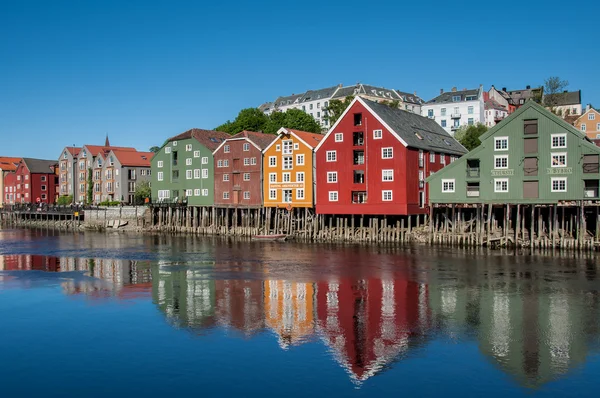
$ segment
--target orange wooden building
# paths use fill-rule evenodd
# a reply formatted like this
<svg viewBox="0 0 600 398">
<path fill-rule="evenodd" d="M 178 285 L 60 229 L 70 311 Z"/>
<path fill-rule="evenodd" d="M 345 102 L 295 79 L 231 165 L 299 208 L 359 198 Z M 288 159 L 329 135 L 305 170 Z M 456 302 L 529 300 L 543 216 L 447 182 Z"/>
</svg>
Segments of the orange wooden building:
<svg viewBox="0 0 600 398">
<path fill-rule="evenodd" d="M 314 207 L 314 175 L 313 171 L 314 159 L 313 154 L 315 148 L 324 135 L 310 133 L 291 129 L 281 128 L 278 132 L 277 138 L 263 150 L 263 190 L 265 207 L 310 208 Z"/>
</svg>

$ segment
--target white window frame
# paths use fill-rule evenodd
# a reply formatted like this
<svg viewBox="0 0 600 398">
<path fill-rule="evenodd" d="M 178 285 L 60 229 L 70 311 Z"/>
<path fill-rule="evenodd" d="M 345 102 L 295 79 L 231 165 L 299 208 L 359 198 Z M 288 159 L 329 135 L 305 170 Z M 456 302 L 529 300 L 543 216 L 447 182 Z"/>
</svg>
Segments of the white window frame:
<svg viewBox="0 0 600 398">
<path fill-rule="evenodd" d="M 199 158 L 200 156 L 200 152 L 201 151 L 198 150 L 194 151 L 193 156 L 195 158 Z"/>
<path fill-rule="evenodd" d="M 192 158 L 186 158 L 186 166 L 192 165 Z"/>
<path fill-rule="evenodd" d="M 278 144 L 276 146 L 276 152 L 280 152 L 281 150 L 281 146 L 282 145 Z"/>
<path fill-rule="evenodd" d="M 250 191 L 244 191 L 243 195 L 243 199 L 245 200 L 249 200 L 250 198 Z"/>
<path fill-rule="evenodd" d="M 373 139 L 382 139 L 382 130 L 380 129 L 377 129 L 373 130 Z"/>
<path fill-rule="evenodd" d="M 229 161 L 228 159 L 224 159 L 223 163 L 223 167 L 229 167 Z"/>
<path fill-rule="evenodd" d="M 327 183 L 337 183 L 338 181 L 338 176 L 337 171 L 333 171 L 331 172 L 327 172 Z"/>
<path fill-rule="evenodd" d="M 189 169 L 190 170 L 186 170 L 186 179 L 192 179 L 193 177 L 193 170 Z"/>
<path fill-rule="evenodd" d="M 202 179 L 207 179 L 208 177 L 208 171 L 210 170 L 206 169 L 202 169 Z"/>
<path fill-rule="evenodd" d="M 305 155 L 303 154 L 297 154 L 296 157 L 296 165 L 301 166 L 305 165 Z M 300 159 L 302 160 L 300 163 Z"/>
<path fill-rule="evenodd" d="M 509 137 L 507 136 L 503 136 L 501 137 L 494 137 L 494 151 L 508 151 L 509 149 Z M 498 143 L 505 140 L 506 142 L 506 148 L 498 148 Z"/>
<path fill-rule="evenodd" d="M 188 152 L 193 150 L 192 145 L 193 144 L 186 144 L 186 151 L 188 151 Z"/>
<path fill-rule="evenodd" d="M 165 147 L 165 153 L 167 154 L 171 153 L 171 147 Z"/>
<path fill-rule="evenodd" d="M 455 179 L 443 179 L 441 180 L 442 188 L 442 193 L 455 193 L 456 186 L 456 182 Z"/>
<path fill-rule="evenodd" d="M 552 178 L 551 179 L 551 192 L 567 192 L 568 187 L 567 184 L 567 177 L 554 177 Z M 560 181 L 564 181 L 564 189 L 555 189 L 554 187 L 554 183 L 557 182 L 562 182 Z"/>
<path fill-rule="evenodd" d="M 385 147 L 381 149 L 381 153 L 382 159 L 392 159 L 393 157 L 393 147 Z M 389 156 L 386 156 L 386 154 L 389 150 Z"/>
<path fill-rule="evenodd" d="M 494 181 L 494 192 L 497 193 L 508 193 L 510 188 L 509 185 L 509 178 L 495 178 Z M 501 187 L 502 182 L 503 183 L 506 182 L 506 190 L 499 189 L 498 184 L 500 184 L 500 189 Z"/>
<path fill-rule="evenodd" d="M 282 169 L 283 170 L 292 170 L 294 165 L 293 164 L 293 156 L 291 155 L 285 155 L 287 156 L 283 156 Z"/>
<path fill-rule="evenodd" d="M 251 160 L 251 165 L 256 165 L 257 163 L 256 157 L 252 157 Z"/>
<path fill-rule="evenodd" d="M 208 157 L 202 157 L 201 162 L 201 164 L 208 164 Z"/>
<path fill-rule="evenodd" d="M 186 189 L 185 192 L 185 196 L 188 197 L 192 197 L 193 195 L 193 190 L 191 189 Z"/>
<path fill-rule="evenodd" d="M 299 150 L 299 143 L 294 143 L 293 146 L 293 150 Z"/>
<path fill-rule="evenodd" d="M 157 162 L 157 167 L 159 168 L 163 168 L 163 164 L 164 164 L 162 160 L 158 161 Z"/>
<path fill-rule="evenodd" d="M 595 120 L 595 114 L 592 112 L 591 111 L 588 115 L 588 120 Z"/>
<path fill-rule="evenodd" d="M 393 191 L 391 190 L 382 190 L 382 201 L 387 202 L 392 201 L 393 199 Z M 385 197 L 388 195 L 389 193 L 389 197 Z"/>
<path fill-rule="evenodd" d="M 178 142 L 177 141 L 173 141 L 172 144 L 173 146 L 177 146 L 178 144 Z"/>
<path fill-rule="evenodd" d="M 394 181 L 394 170 L 392 169 L 382 169 L 382 182 L 390 182 Z"/>
<path fill-rule="evenodd" d="M 157 172 L 157 179 L 158 181 L 162 181 L 164 180 L 164 176 L 163 172 Z"/>
<path fill-rule="evenodd" d="M 225 173 L 227 174 L 223 174 L 223 179 L 221 179 L 225 182 L 229 182 L 230 180 L 229 174 Z"/>
<path fill-rule="evenodd" d="M 334 139 L 335 137 L 335 142 L 343 142 L 343 133 L 335 133 Z"/>
<path fill-rule="evenodd" d="M 303 172 L 296 172 L 296 182 L 305 182 L 305 173 Z"/>
<path fill-rule="evenodd" d="M 551 134 L 551 148 L 554 149 L 563 149 L 567 148 L 567 135 L 566 133 L 563 133 L 559 134 Z M 557 145 L 555 146 L 554 142 L 555 138 L 560 141 L 561 138 L 564 138 L 564 145 Z"/>
<path fill-rule="evenodd" d="M 277 190 L 275 189 L 270 189 L 269 192 L 269 199 L 272 200 L 277 200 Z"/>
<path fill-rule="evenodd" d="M 249 151 L 250 149 L 250 144 L 248 143 L 244 143 L 243 146 L 243 151 Z"/>
<path fill-rule="evenodd" d="M 551 167 L 553 168 L 557 168 L 568 167 L 568 165 L 567 152 L 555 152 L 551 153 Z M 558 165 L 560 164 L 555 165 L 554 162 L 554 157 L 556 156 L 564 156 L 564 165 Z"/>
<path fill-rule="evenodd" d="M 430 152 L 430 163 L 435 163 L 435 154 L 436 156 L 435 152 Z"/>
<path fill-rule="evenodd" d="M 495 170 L 504 169 L 508 169 L 509 167 L 509 158 L 508 154 L 504 155 L 494 155 L 494 168 Z M 502 166 L 498 167 L 497 161 L 501 159 L 506 159 L 506 166 L 504 167 Z"/>
<path fill-rule="evenodd" d="M 291 173 L 289 172 L 283 172 L 282 175 L 282 182 L 287 183 L 291 182 Z"/>
<path fill-rule="evenodd" d="M 250 173 L 244 173 L 243 176 L 243 181 L 250 181 Z"/>
<path fill-rule="evenodd" d="M 244 158 L 243 161 L 244 166 L 249 166 L 250 164 L 250 158 Z"/>
<path fill-rule="evenodd" d="M 194 189 L 194 196 L 201 196 L 201 189 Z"/>
<path fill-rule="evenodd" d="M 329 197 L 329 202 L 338 202 L 339 198 L 338 191 L 329 191 L 328 195 Z"/>
<path fill-rule="evenodd" d="M 301 200 L 305 199 L 304 190 L 304 188 L 300 188 L 296 189 L 296 198 L 297 200 Z"/>
<path fill-rule="evenodd" d="M 326 161 L 329 162 L 336 162 L 337 160 L 337 152 L 334 150 L 330 150 L 332 151 L 326 151 Z"/>
<path fill-rule="evenodd" d="M 585 132 L 586 130 L 586 124 L 584 123 L 582 123 L 581 127 L 581 131 Z"/>
<path fill-rule="evenodd" d="M 223 149 L 224 153 L 230 153 L 230 145 L 224 145 L 224 148 Z"/>
<path fill-rule="evenodd" d="M 269 167 L 277 167 L 277 157 L 275 156 L 269 156 Z"/>
<path fill-rule="evenodd" d="M 209 190 L 207 189 L 202 189 L 202 196 L 208 196 Z"/>
<path fill-rule="evenodd" d="M 194 179 L 200 179 L 201 175 L 201 170 L 199 169 L 194 169 Z"/>
<path fill-rule="evenodd" d="M 277 173 L 269 173 L 269 182 L 277 182 Z"/>
<path fill-rule="evenodd" d="M 293 152 L 293 144 L 294 144 L 292 140 L 283 140 L 282 143 L 282 154 L 285 155 L 291 155 Z"/>
<path fill-rule="evenodd" d="M 229 200 L 230 198 L 229 192 L 228 191 L 224 191 L 223 194 L 223 199 L 225 200 Z"/>
<path fill-rule="evenodd" d="M 223 162 L 222 160 L 218 160 L 217 163 L 217 168 L 222 168 L 223 166 Z"/>
</svg>

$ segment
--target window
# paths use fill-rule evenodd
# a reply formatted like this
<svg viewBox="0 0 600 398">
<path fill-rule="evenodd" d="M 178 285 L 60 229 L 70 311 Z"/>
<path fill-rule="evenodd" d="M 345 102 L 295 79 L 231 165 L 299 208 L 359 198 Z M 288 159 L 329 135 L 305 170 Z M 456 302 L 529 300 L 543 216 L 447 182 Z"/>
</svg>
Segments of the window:
<svg viewBox="0 0 600 398">
<path fill-rule="evenodd" d="M 442 184 L 442 192 L 445 193 L 454 193 L 455 191 L 455 180 L 453 179 L 443 179 L 441 180 Z"/>
<path fill-rule="evenodd" d="M 435 163 L 435 152 L 431 152 L 430 155 L 430 163 Z"/>
<path fill-rule="evenodd" d="M 172 145 L 175 146 L 179 145 L 178 144 L 178 142 L 177 141 L 173 141 Z"/>
<path fill-rule="evenodd" d="M 461 100 L 461 96 L 459 95 L 455 95 L 457 96 L 453 96 L 452 99 L 453 102 L 459 102 Z"/>
<path fill-rule="evenodd" d="M 277 198 L 277 190 L 273 189 L 270 189 L 269 192 L 269 199 L 274 200 L 278 199 Z"/>
<path fill-rule="evenodd" d="M 390 190 L 383 190 L 382 193 L 382 201 L 392 201 L 392 191 Z"/>
<path fill-rule="evenodd" d="M 277 163 L 277 158 L 274 156 L 270 156 L 269 159 L 269 167 L 276 167 Z"/>
<path fill-rule="evenodd" d="M 269 176 L 269 181 L 272 182 L 277 182 L 277 173 L 270 173 Z"/>
<path fill-rule="evenodd" d="M 595 115 L 594 113 L 590 113 L 589 115 L 588 113 L 588 120 L 595 120 Z"/>
<path fill-rule="evenodd" d="M 362 125 L 362 114 L 360 113 L 356 113 L 352 116 L 354 116 L 354 126 L 358 126 Z"/>
<path fill-rule="evenodd" d="M 279 144 L 277 145 L 276 146 L 276 150 L 277 152 L 281 151 L 281 145 Z"/>
<path fill-rule="evenodd" d="M 283 142 L 283 154 L 286 155 L 292 154 L 293 142 L 290 140 L 286 140 L 284 141 Z"/>
<path fill-rule="evenodd" d="M 208 169 L 202 169 L 202 177 L 203 179 L 207 179 L 208 177 Z"/>
<path fill-rule="evenodd" d="M 171 153 L 171 147 L 166 147 L 165 149 L 165 153 L 167 154 Z"/>
<path fill-rule="evenodd" d="M 495 137 L 494 140 L 495 146 L 495 150 L 498 151 L 503 151 L 508 150 L 508 137 Z"/>
<path fill-rule="evenodd" d="M 305 198 L 304 193 L 304 189 L 296 189 L 296 199 L 303 199 Z"/>
<path fill-rule="evenodd" d="M 244 161 L 244 166 L 246 166 L 250 165 L 250 158 L 244 158 L 243 163 Z"/>
<path fill-rule="evenodd" d="M 567 178 L 565 177 L 558 177 L 556 178 L 551 178 L 551 191 L 554 192 L 567 192 Z"/>
<path fill-rule="evenodd" d="M 304 165 L 304 154 L 299 154 L 297 155 L 296 156 L 296 165 Z"/>
<path fill-rule="evenodd" d="M 531 119 L 527 120 L 524 120 L 524 134 L 528 135 L 529 134 L 538 134 L 538 120 L 536 119 Z"/>
<path fill-rule="evenodd" d="M 510 181 L 506 178 L 497 178 L 495 179 L 494 180 L 494 192 L 508 192 L 509 190 L 508 186 Z"/>
<path fill-rule="evenodd" d="M 596 131 L 600 131 L 600 123 L 597 123 L 596 127 Z"/>
<path fill-rule="evenodd" d="M 473 125 L 474 123 L 474 119 L 472 118 L 468 118 L 468 125 Z"/>
<path fill-rule="evenodd" d="M 289 172 L 286 172 L 282 173 L 282 182 L 291 182 L 291 174 Z"/>
<path fill-rule="evenodd" d="M 443 128 L 447 127 L 447 123 L 446 120 L 441 120 L 441 127 L 445 127 Z"/>
<path fill-rule="evenodd" d="M 552 153 L 551 156 L 551 167 L 567 167 L 567 154 L 565 153 Z"/>
<path fill-rule="evenodd" d="M 393 181 L 393 170 L 389 169 L 385 169 L 387 170 L 382 170 L 382 181 L 386 182 L 387 181 Z"/>
<path fill-rule="evenodd" d="M 331 151 L 327 151 L 326 153 L 326 156 L 327 162 L 335 162 L 337 159 L 337 155 L 335 150 Z"/>
<path fill-rule="evenodd" d="M 337 202 L 338 200 L 338 191 L 329 191 L 329 201 L 332 202 Z"/>
<path fill-rule="evenodd" d="M 46 177 L 47 176 L 41 176 L 41 181 L 44 182 L 47 180 Z"/>
<path fill-rule="evenodd" d="M 441 108 L 440 114 L 442 115 L 440 116 L 446 116 L 446 108 Z"/>
<path fill-rule="evenodd" d="M 193 155 L 195 159 L 196 158 L 199 158 L 200 156 L 200 151 L 194 151 Z M 199 196 L 198 194 L 197 196 Z"/>
<path fill-rule="evenodd" d="M 250 173 L 244 173 L 243 176 L 243 180 L 246 181 L 250 181 Z"/>
<path fill-rule="evenodd" d="M 380 129 L 376 130 L 373 130 L 373 139 L 382 139 L 382 130 Z"/>
<path fill-rule="evenodd" d="M 224 153 L 229 153 L 230 151 L 230 145 L 225 145 L 224 148 Z"/>
<path fill-rule="evenodd" d="M 444 165 L 446 164 L 446 160 L 445 155 L 446 154 L 440 153 L 439 158 L 440 156 L 440 164 Z"/>
<path fill-rule="evenodd" d="M 208 196 L 208 189 L 202 189 L 202 196 Z"/>
<path fill-rule="evenodd" d="M 429 118 L 433 118 L 434 117 L 434 113 L 433 109 L 429 109 L 428 112 L 428 116 Z"/>
<path fill-rule="evenodd" d="M 193 170 L 186 170 L 186 179 L 192 179 L 193 177 Z"/>
<path fill-rule="evenodd" d="M 193 196 L 193 191 L 192 189 L 189 189 L 185 190 L 185 195 L 186 197 L 190 197 Z"/>
<path fill-rule="evenodd" d="M 312 110 L 313 110 L 313 104 L 309 104 L 309 109 Z"/>
<path fill-rule="evenodd" d="M 385 147 L 387 148 L 382 148 L 382 159 L 389 159 L 393 158 L 393 148 L 391 147 Z"/>
<path fill-rule="evenodd" d="M 305 176 L 304 172 L 296 172 L 296 182 L 304 182 L 305 180 Z"/>
<path fill-rule="evenodd" d="M 192 151 L 192 145 L 190 144 L 186 144 L 186 151 Z"/>
<path fill-rule="evenodd" d="M 251 165 L 256 165 L 257 163 L 256 157 L 252 157 L 251 160 Z"/>
<path fill-rule="evenodd" d="M 223 192 L 223 199 L 228 200 L 230 197 L 229 192 L 227 191 L 225 192 Z"/>
<path fill-rule="evenodd" d="M 473 106 L 469 106 L 468 109 L 468 114 L 473 114 L 474 112 L 474 108 Z"/>
<path fill-rule="evenodd" d="M 229 174 L 223 174 L 223 181 L 227 182 L 228 180 L 229 182 Z"/>
<path fill-rule="evenodd" d="M 551 147 L 554 148 L 566 148 L 566 134 L 552 134 L 551 137 Z"/>
<path fill-rule="evenodd" d="M 194 189 L 194 196 L 200 196 L 201 194 L 201 189 Z"/>
<path fill-rule="evenodd" d="M 42 191 L 46 191 L 47 190 L 47 186 L 45 185 L 41 185 L 41 189 Z"/>
<path fill-rule="evenodd" d="M 293 167 L 293 160 L 292 156 L 284 156 L 283 159 L 283 170 L 291 170 Z"/>
<path fill-rule="evenodd" d="M 343 133 L 336 133 L 335 136 L 335 142 L 343 142 Z"/>
<path fill-rule="evenodd" d="M 200 179 L 201 173 L 200 169 L 194 169 L 194 179 Z"/>
<path fill-rule="evenodd" d="M 158 172 L 157 175 L 157 180 L 159 181 L 163 181 L 164 175 L 163 177 L 163 172 Z"/>
<path fill-rule="evenodd" d="M 248 143 L 244 143 L 243 146 L 243 151 L 249 151 L 250 149 L 250 144 Z"/>
<path fill-rule="evenodd" d="M 201 162 L 203 164 L 208 164 L 208 157 L 202 157 Z"/>
<path fill-rule="evenodd" d="M 495 155 L 494 157 L 494 161 L 495 169 L 508 169 L 508 155 Z"/>
<path fill-rule="evenodd" d="M 248 191 L 244 191 L 243 196 L 243 197 L 245 200 L 249 200 L 250 198 L 250 192 Z"/>
<path fill-rule="evenodd" d="M 186 165 L 192 165 L 192 158 L 187 158 L 186 161 Z"/>
<path fill-rule="evenodd" d="M 294 150 L 299 150 L 299 145 L 298 143 L 294 143 L 294 147 L 293 145 Z"/>
<path fill-rule="evenodd" d="M 219 168 L 223 167 L 223 162 L 222 160 L 218 160 L 217 163 L 217 167 Z"/>
<path fill-rule="evenodd" d="M 582 123 L 581 127 L 581 131 L 584 131 L 585 133 L 586 129 L 586 124 L 584 123 Z"/>
<path fill-rule="evenodd" d="M 228 167 L 229 165 L 229 160 L 227 159 L 226 158 L 223 162 L 223 167 Z"/>
<path fill-rule="evenodd" d="M 337 183 L 337 172 L 327 172 L 327 182 L 330 183 Z"/>
</svg>

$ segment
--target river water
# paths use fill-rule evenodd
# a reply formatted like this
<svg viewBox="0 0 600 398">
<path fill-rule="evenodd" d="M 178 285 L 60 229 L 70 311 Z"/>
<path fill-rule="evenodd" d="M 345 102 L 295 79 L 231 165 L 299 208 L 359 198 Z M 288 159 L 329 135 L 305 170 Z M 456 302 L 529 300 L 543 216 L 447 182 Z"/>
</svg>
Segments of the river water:
<svg viewBox="0 0 600 398">
<path fill-rule="evenodd" d="M 544 256 L 498 252 L 472 252 L 449 248 L 336 246 L 265 242 L 231 242 L 206 238 L 85 233 L 73 234 L 0 229 L 0 397 L 242 396 L 279 397 L 471 396 L 597 396 L 600 385 L 600 301 L 597 260 L 591 255 Z"/>
</svg>

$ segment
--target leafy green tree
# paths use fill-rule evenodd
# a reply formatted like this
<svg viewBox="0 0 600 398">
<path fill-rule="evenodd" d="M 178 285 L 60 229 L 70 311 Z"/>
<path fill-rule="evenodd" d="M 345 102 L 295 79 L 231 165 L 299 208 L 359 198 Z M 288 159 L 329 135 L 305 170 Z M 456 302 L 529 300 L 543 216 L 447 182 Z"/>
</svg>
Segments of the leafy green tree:
<svg viewBox="0 0 600 398">
<path fill-rule="evenodd" d="M 134 195 L 134 202 L 136 205 L 140 205 L 145 203 L 145 198 L 151 199 L 151 187 L 149 182 L 147 181 L 143 181 L 137 184 L 136 183 L 136 187 Z"/>
<path fill-rule="evenodd" d="M 234 122 L 232 122 L 228 120 L 228 121 L 221 125 L 216 127 L 215 130 L 218 131 L 225 132 L 230 134 L 234 134 L 233 132 L 235 128 L 235 126 Z"/>
<path fill-rule="evenodd" d="M 56 204 L 61 206 L 68 205 L 72 204 L 73 200 L 73 196 L 71 195 L 61 195 L 57 200 Z"/>
<path fill-rule="evenodd" d="M 473 150 L 481 144 L 480 137 L 483 134 L 489 129 L 483 124 L 479 123 L 475 125 L 463 126 L 455 133 L 455 139 L 459 142 L 469 151 Z"/>
<path fill-rule="evenodd" d="M 350 104 L 354 98 L 354 96 L 347 96 L 343 101 L 339 100 L 330 100 L 327 107 L 324 109 L 327 113 L 327 117 L 330 126 L 334 124 L 339 118 L 345 110 Z"/>
<path fill-rule="evenodd" d="M 88 168 L 87 183 L 87 190 L 86 195 L 87 203 L 90 204 L 93 202 L 93 189 L 92 168 Z"/>
<path fill-rule="evenodd" d="M 253 131 L 264 131 L 269 119 L 270 118 L 257 108 L 247 108 L 241 110 L 233 122 L 229 121 L 222 125 L 217 127 L 216 130 L 226 132 L 230 134 L 236 134 L 244 130 Z"/>
<path fill-rule="evenodd" d="M 301 110 L 297 109 L 289 109 L 285 112 L 275 112 L 270 115 L 269 120 L 264 131 L 265 133 L 274 134 L 282 127 L 315 133 L 321 133 L 322 129 L 320 125 L 315 121 L 313 117 Z"/>
<path fill-rule="evenodd" d="M 160 147 L 156 146 L 153 146 L 149 148 L 149 151 L 154 153 L 158 153 L 160 151 Z"/>
</svg>

